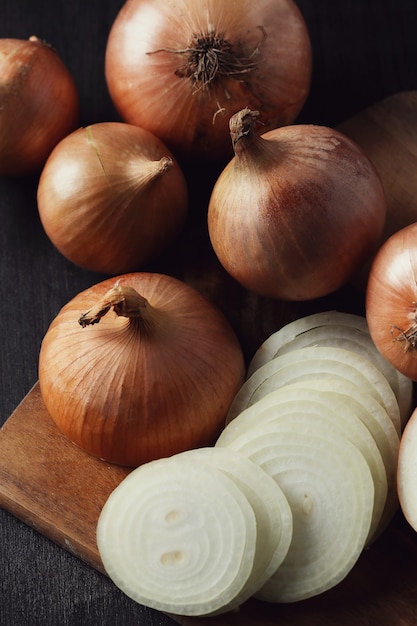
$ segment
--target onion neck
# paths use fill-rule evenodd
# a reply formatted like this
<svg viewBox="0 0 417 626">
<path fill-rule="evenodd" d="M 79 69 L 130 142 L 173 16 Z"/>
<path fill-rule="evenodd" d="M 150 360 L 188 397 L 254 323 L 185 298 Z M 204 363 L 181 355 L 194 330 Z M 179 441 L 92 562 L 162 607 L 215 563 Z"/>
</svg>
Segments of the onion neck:
<svg viewBox="0 0 417 626">
<path fill-rule="evenodd" d="M 150 185 L 157 179 L 165 174 L 174 164 L 174 159 L 170 156 L 164 156 L 158 160 L 145 159 L 139 163 L 140 182 L 143 187 Z M 85 128 L 87 141 L 95 153 L 101 168 L 105 176 L 107 177 L 106 167 L 100 150 L 100 145 L 95 139 L 93 135 L 94 126 L 90 125 Z M 136 167 L 136 160 L 134 163 Z"/>
<path fill-rule="evenodd" d="M 258 121 L 259 112 L 245 108 L 231 117 L 229 124 L 230 133 L 233 149 L 236 157 L 242 157 L 246 155 L 250 155 L 254 157 L 260 156 L 266 153 L 267 142 L 255 133 L 255 128 Z"/>
<path fill-rule="evenodd" d="M 142 296 L 133 288 L 127 285 L 122 285 L 117 282 L 93 307 L 86 312 L 82 314 L 78 321 L 83 328 L 87 326 L 96 324 L 112 309 L 119 316 L 127 318 L 135 327 L 139 327 L 142 330 L 152 330 L 154 326 L 154 310 L 146 299 Z"/>
<path fill-rule="evenodd" d="M 156 179 L 162 176 L 172 167 L 174 163 L 172 157 L 163 157 L 157 161 L 150 161 L 147 163 L 141 165 L 141 182 L 144 186 L 152 184 Z"/>
</svg>

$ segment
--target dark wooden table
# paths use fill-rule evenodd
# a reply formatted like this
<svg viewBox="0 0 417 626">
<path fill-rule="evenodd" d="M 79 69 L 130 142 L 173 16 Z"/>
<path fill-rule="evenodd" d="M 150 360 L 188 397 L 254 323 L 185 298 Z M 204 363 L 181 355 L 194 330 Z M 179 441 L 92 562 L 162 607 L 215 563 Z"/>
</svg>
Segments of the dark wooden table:
<svg viewBox="0 0 417 626">
<path fill-rule="evenodd" d="M 412 0 L 298 0 L 309 27 L 314 51 L 314 71 L 311 94 L 298 121 L 335 125 L 381 99 L 400 91 L 417 89 L 417 2 Z M 103 277 L 79 269 L 63 259 L 47 239 L 39 222 L 36 204 L 37 176 L 11 180 L 0 179 L 0 426 L 37 381 L 37 365 L 40 342 L 50 322 L 64 303 L 79 291 Z M 152 625 L 167 626 L 176 622 L 157 612 L 138 606 L 118 591 L 108 579 L 5 511 L 0 509 L 0 626 L 62 626 L 78 624 L 108 626 Z M 91 0 L 87 2 L 56 0 L 3 0 L 0 12 L 0 37 L 26 38 L 33 34 L 47 40 L 57 48 L 75 77 L 80 92 L 82 124 L 118 119 L 107 94 L 103 69 L 105 43 L 111 24 L 122 4 L 121 0 Z M 171 270 L 162 263 L 157 269 Z"/>
</svg>

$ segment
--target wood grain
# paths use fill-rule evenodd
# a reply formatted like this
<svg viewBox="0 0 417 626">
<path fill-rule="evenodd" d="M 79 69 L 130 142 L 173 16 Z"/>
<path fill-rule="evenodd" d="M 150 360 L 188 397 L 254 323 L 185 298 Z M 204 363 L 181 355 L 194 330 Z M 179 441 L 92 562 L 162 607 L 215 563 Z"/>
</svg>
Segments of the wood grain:
<svg viewBox="0 0 417 626">
<path fill-rule="evenodd" d="M 97 570 L 104 574 L 95 539 L 95 529 L 100 510 L 110 493 L 128 473 L 128 469 L 112 466 L 85 454 L 61 435 L 47 413 L 37 383 L 8 419 L 0 431 L 0 506 Z M 361 557 L 351 574 L 336 588 L 317 598 L 292 605 L 271 605 L 251 600 L 238 612 L 208 619 L 171 617 L 184 626 L 200 626 L 207 623 L 216 626 L 296 626 L 305 626 L 391 624 L 415 624 L 415 597 L 417 593 L 417 538 L 399 513 L 388 529 Z M 338 127 L 358 142 L 372 158 L 381 176 L 387 195 L 389 218 L 386 235 L 393 229 L 417 219 L 417 177 L 412 174 L 417 171 L 417 92 L 405 92 L 383 101 Z M 189 250 L 185 246 L 177 259 L 178 275 L 198 288 L 220 306 L 231 320 L 241 339 L 247 356 L 251 355 L 261 339 L 288 320 L 315 310 L 323 310 L 337 303 L 342 310 L 355 310 L 362 307 L 361 301 L 348 303 L 350 291 L 342 301 L 343 292 L 310 304 L 311 309 L 306 310 L 306 304 L 275 303 L 246 293 L 227 278 L 212 256 L 201 265 L 186 267 Z M 192 246 L 208 243 L 193 239 Z"/>
<path fill-rule="evenodd" d="M 44 408 L 37 383 L 12 414 L 0 431 L 0 505 L 76 556 L 97 569 L 103 571 L 95 540 L 95 528 L 100 510 L 111 492 L 127 474 L 128 470 L 107 464 L 86 454 L 70 442 L 60 433 Z"/>
</svg>

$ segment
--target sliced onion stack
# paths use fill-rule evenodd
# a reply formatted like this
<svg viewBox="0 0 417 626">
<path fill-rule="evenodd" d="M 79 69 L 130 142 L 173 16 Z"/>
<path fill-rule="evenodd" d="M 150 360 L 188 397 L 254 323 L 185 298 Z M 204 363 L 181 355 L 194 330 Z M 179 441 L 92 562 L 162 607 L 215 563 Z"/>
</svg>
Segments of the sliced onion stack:
<svg viewBox="0 0 417 626">
<path fill-rule="evenodd" d="M 231 405 L 224 430 L 215 445 L 244 454 L 273 477 L 284 492 L 292 510 L 294 527 L 292 542 L 283 563 L 255 596 L 271 602 L 294 602 L 314 596 L 334 586 L 349 574 L 366 546 L 379 537 L 398 509 L 396 477 L 401 432 L 409 417 L 412 393 L 411 382 L 382 360 L 370 338 L 365 319 L 358 316 L 331 311 L 305 317 L 289 324 L 267 338 L 256 352 L 249 366 L 246 379 Z M 338 499 L 346 488 L 341 503 Z"/>
<path fill-rule="evenodd" d="M 320 379 L 324 377 L 339 378 L 353 382 L 356 386 L 376 398 L 387 411 L 399 432 L 401 428 L 401 420 L 398 402 L 393 391 L 386 378 L 374 364 L 353 351 L 340 348 L 319 346 L 301 348 L 276 357 L 267 362 L 253 373 L 245 382 L 236 395 L 228 412 L 227 421 L 233 419 L 241 410 L 253 404 L 267 393 L 286 384 L 300 380 Z"/>
<path fill-rule="evenodd" d="M 295 423 L 280 431 L 261 433 L 253 438 L 253 432 L 239 442 L 236 438 L 228 446 L 245 454 L 274 478 L 285 493 L 293 514 L 293 538 L 286 558 L 270 579 L 257 594 L 260 598 L 273 602 L 292 602 L 306 599 L 329 589 L 345 578 L 359 558 L 366 544 L 372 522 L 374 497 L 374 484 L 368 463 L 356 445 L 344 436 L 313 425 L 309 428 Z"/>
<path fill-rule="evenodd" d="M 368 543 L 375 539 L 386 527 L 398 508 L 398 500 L 396 488 L 396 474 L 400 439 L 392 421 L 385 410 L 372 396 L 356 389 L 352 382 L 328 378 L 314 381 L 302 381 L 284 386 L 272 392 L 239 414 L 223 431 L 216 444 L 228 448 L 248 432 L 254 436 L 260 432 L 275 430 L 279 431 L 280 424 L 290 419 L 297 424 L 314 422 L 314 428 L 339 429 L 364 452 L 377 483 L 375 496 L 373 524 L 371 528 Z M 381 467 L 381 459 L 383 463 L 383 471 Z"/>
<path fill-rule="evenodd" d="M 278 604 L 302 601 L 331 589 L 348 576 L 365 549 L 383 533 L 398 509 L 397 475 L 402 431 L 408 417 L 412 389 L 403 375 L 399 376 L 377 356 L 362 318 L 330 311 L 295 321 L 273 334 L 260 347 L 249 366 L 247 378 L 233 400 L 225 425 L 214 446 L 189 450 L 147 464 L 133 471 L 108 499 L 99 519 L 97 539 L 104 566 L 115 583 L 129 596 L 150 607 L 180 615 L 214 615 L 234 610 L 251 597 Z M 403 490 L 403 501 L 407 503 L 411 489 L 410 477 Z"/>
<path fill-rule="evenodd" d="M 330 346 L 348 349 L 359 354 L 373 363 L 384 374 L 391 386 L 398 401 L 401 417 L 401 423 L 403 428 L 411 413 L 413 388 L 411 380 L 391 365 L 378 351 L 371 337 L 366 318 L 360 315 L 333 310 L 313 314 L 294 320 L 270 335 L 261 345 L 254 355 L 248 367 L 247 377 L 268 361 L 279 355 L 301 347 L 312 346 Z"/>
</svg>

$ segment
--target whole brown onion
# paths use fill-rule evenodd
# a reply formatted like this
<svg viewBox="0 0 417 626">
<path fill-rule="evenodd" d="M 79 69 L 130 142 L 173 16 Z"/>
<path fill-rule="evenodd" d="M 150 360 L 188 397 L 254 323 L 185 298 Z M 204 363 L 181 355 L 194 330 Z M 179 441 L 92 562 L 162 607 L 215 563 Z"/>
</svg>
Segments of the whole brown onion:
<svg viewBox="0 0 417 626">
<path fill-rule="evenodd" d="M 166 275 L 143 272 L 128 274 L 96 284 L 77 295 L 63 307 L 51 324 L 42 342 L 39 360 L 39 377 L 41 393 L 47 410 L 61 431 L 72 441 L 91 454 L 116 464 L 133 466 L 191 448 L 212 444 L 222 428 L 230 405 L 244 378 L 244 361 L 240 345 L 229 323 L 220 311 L 197 291 L 179 280 Z"/>
<path fill-rule="evenodd" d="M 300 124 L 279 128 L 259 136 L 253 131 L 258 119 L 257 112 L 245 109 L 231 118 L 230 125 L 235 155 L 220 175 L 213 189 L 208 210 L 208 228 L 213 247 L 224 268 L 243 286 L 261 295 L 287 300 L 305 300 L 321 297 L 341 287 L 367 258 L 379 242 L 386 215 L 385 195 L 379 176 L 369 159 L 356 144 L 339 132 L 322 126 Z"/>
<path fill-rule="evenodd" d="M 218 161 L 232 155 L 228 126 L 229 117 L 247 105 L 260 111 L 264 130 L 292 122 L 301 110 L 310 89 L 312 54 L 309 34 L 303 16 L 293 0 L 182 0 L 163 2 L 156 0 L 127 0 L 114 21 L 107 43 L 105 66 L 106 79 L 112 100 L 124 120 L 149 130 L 161 138 L 177 155 Z"/>
<path fill-rule="evenodd" d="M 51 46 L 35 37 L 31 37 L 27 40 L 13 39 L 0 39 L 0 175 L 4 176 L 28 174 L 40 169 L 52 150 L 59 141 L 77 126 L 79 115 L 79 99 L 77 87 L 71 74 L 56 52 Z"/>
<path fill-rule="evenodd" d="M 183 229 L 188 209 L 188 188 L 182 170 L 170 151 L 157 137 L 138 127 L 120 122 L 101 122 L 76 130 L 61 141 L 50 155 L 40 176 L 37 196 L 40 219 L 49 238 L 59 251 L 70 261 L 89 270 L 114 275 L 138 270 L 161 253 Z"/>
</svg>

